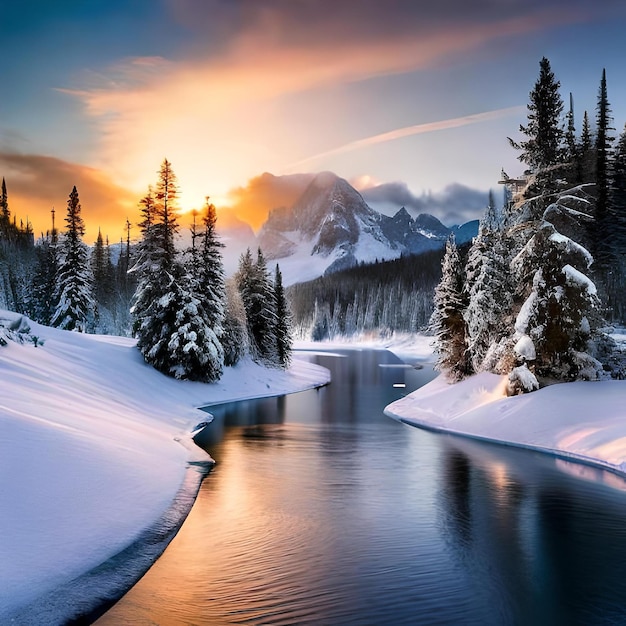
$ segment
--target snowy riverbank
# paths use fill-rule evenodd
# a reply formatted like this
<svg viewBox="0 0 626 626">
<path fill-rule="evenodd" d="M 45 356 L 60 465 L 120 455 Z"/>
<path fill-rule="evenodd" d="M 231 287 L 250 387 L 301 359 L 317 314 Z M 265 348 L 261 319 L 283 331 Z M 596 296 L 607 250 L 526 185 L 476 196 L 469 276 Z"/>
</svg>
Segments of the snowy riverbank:
<svg viewBox="0 0 626 626">
<path fill-rule="evenodd" d="M 406 397 L 395 402 L 384 409 L 387 415 L 412 425 L 541 451 L 604 467 L 626 475 L 626 381 L 577 382 L 552 385 L 529 394 L 512 397 L 505 397 L 506 378 L 483 372 L 451 386 L 442 375 Z"/>
<path fill-rule="evenodd" d="M 226 371 L 222 379 L 213 385 L 169 379 L 145 364 L 131 339 L 106 336 L 92 336 L 56 330 L 28 322 L 32 333 L 42 345 L 12 343 L 0 348 L 0 483 L 2 513 L 0 523 L 0 622 L 5 623 L 9 615 L 102 563 L 128 546 L 168 510 L 186 476 L 189 461 L 205 462 L 211 459 L 191 442 L 190 430 L 208 416 L 197 407 L 224 401 L 283 394 L 311 388 L 328 382 L 329 371 L 297 358 L 287 372 L 262 368 L 248 360 Z M 16 314 L 0 311 L 0 322 L 17 318 Z"/>
<path fill-rule="evenodd" d="M 388 337 L 382 337 L 377 333 L 373 332 L 368 334 L 336 338 L 319 342 L 307 341 L 299 341 L 295 343 L 299 349 L 318 350 L 365 349 L 388 350 L 406 362 L 411 363 L 435 362 L 436 358 L 433 352 L 433 337 L 425 335 L 404 333 L 394 333 Z"/>
</svg>

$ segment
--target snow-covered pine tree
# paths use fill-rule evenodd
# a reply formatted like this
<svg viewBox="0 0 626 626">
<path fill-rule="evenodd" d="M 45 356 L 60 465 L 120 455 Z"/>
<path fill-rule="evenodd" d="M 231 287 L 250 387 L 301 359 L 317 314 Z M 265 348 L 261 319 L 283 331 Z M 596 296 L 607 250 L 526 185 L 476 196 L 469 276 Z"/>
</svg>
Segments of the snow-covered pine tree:
<svg viewBox="0 0 626 626">
<path fill-rule="evenodd" d="M 21 219 L 18 227 L 15 215 L 11 221 L 6 183 L 3 178 L 0 196 L 0 306 L 17 312 L 24 313 L 28 311 L 33 303 L 31 285 L 35 262 L 34 239 L 31 224 L 27 220 L 25 225 Z"/>
<path fill-rule="evenodd" d="M 246 313 L 250 349 L 254 360 L 267 365 L 277 365 L 275 325 L 276 327 L 276 314 L 274 308 L 274 294 L 265 259 L 259 247 L 257 254 L 257 259 L 254 263 L 249 249 L 242 255 L 236 278 Z"/>
<path fill-rule="evenodd" d="M 133 335 L 137 336 L 139 329 L 143 326 L 151 305 L 160 293 L 156 279 L 156 275 L 159 270 L 159 264 L 155 225 L 156 211 L 153 190 L 149 187 L 147 193 L 139 202 L 140 206 L 141 221 L 139 225 L 141 235 L 135 251 L 134 263 L 128 271 L 134 278 L 136 284 L 131 311 L 133 322 Z"/>
<path fill-rule="evenodd" d="M 467 327 L 463 314 L 468 303 L 463 288 L 464 277 L 461 259 L 452 234 L 447 242 L 445 255 L 442 264 L 442 277 L 435 290 L 434 301 L 434 309 L 430 322 L 430 327 L 435 336 L 435 350 L 439 356 L 435 368 L 446 373 L 451 380 L 457 381 L 472 373 L 467 342 Z"/>
<path fill-rule="evenodd" d="M 90 261 L 93 279 L 93 297 L 99 310 L 106 309 L 110 307 L 113 295 L 114 283 L 113 268 L 108 247 L 108 239 L 106 244 L 99 228 L 97 238 L 91 253 L 91 257 Z"/>
<path fill-rule="evenodd" d="M 212 382 L 222 377 L 224 362 L 224 351 L 221 342 L 223 331 L 225 291 L 221 255 L 218 250 L 221 244 L 217 241 L 215 231 L 215 207 L 207 202 L 207 213 L 203 220 L 205 230 L 199 233 L 196 226 L 196 213 L 191 230 L 192 243 L 186 252 L 185 273 L 178 281 L 183 292 L 174 294 L 175 300 L 179 302 L 179 327 L 174 331 L 170 345 L 174 353 L 174 360 L 182 365 L 178 370 L 183 373 L 177 376 Z"/>
<path fill-rule="evenodd" d="M 512 267 L 519 277 L 532 275 L 532 285 L 518 313 L 515 325 L 516 354 L 519 366 L 524 367 L 529 364 L 539 378 L 557 380 L 594 380 L 603 376 L 602 365 L 594 357 L 594 341 L 601 338 L 602 321 L 599 301 L 594 284 L 587 275 L 593 259 L 588 250 L 556 229 L 552 221 L 567 224 L 574 210 L 566 205 L 571 195 L 567 194 L 564 199 L 549 206 L 534 234 L 512 262 Z M 513 392 L 521 391 L 514 384 Z"/>
<path fill-rule="evenodd" d="M 177 378 L 205 382 L 213 382 L 219 380 L 223 374 L 224 354 L 222 345 L 214 330 L 207 322 L 209 315 L 204 309 L 203 301 L 198 297 L 198 287 L 197 280 L 187 272 L 185 267 L 181 265 L 176 268 L 169 287 L 169 291 L 158 301 L 156 313 L 162 321 L 164 330 L 163 341 L 167 341 L 164 351 L 160 347 L 161 338 L 152 348 L 154 355 L 167 354 L 167 359 L 158 369 Z"/>
<path fill-rule="evenodd" d="M 133 307 L 137 345 L 147 362 L 163 373 L 181 379 L 209 382 L 219 379 L 223 369 L 223 349 L 215 331 L 206 323 L 210 316 L 205 309 L 198 278 L 189 270 L 193 268 L 193 263 L 185 265 L 175 245 L 178 228 L 176 215 L 177 191 L 176 177 L 168 161 L 164 160 L 159 172 L 159 177 L 154 195 L 149 192 L 141 202 L 142 220 L 140 225 L 143 237 L 138 247 L 138 258 L 133 270 L 139 277 Z"/>
<path fill-rule="evenodd" d="M 161 267 L 165 271 L 173 269 L 178 260 L 178 251 L 175 245 L 175 240 L 179 231 L 177 216 L 178 185 L 177 178 L 169 161 L 165 158 L 159 170 L 159 175 L 154 192 L 155 221 L 153 226 Z"/>
<path fill-rule="evenodd" d="M 240 292 L 237 287 L 235 280 L 232 279 L 226 282 L 226 298 L 225 317 L 223 327 L 223 333 L 221 340 L 224 351 L 224 364 L 227 366 L 235 366 L 245 354 L 248 348 L 248 340 L 246 315 Z"/>
<path fill-rule="evenodd" d="M 174 241 L 178 228 L 174 211 L 176 200 L 176 179 L 170 163 L 165 159 L 161 166 L 155 192 L 149 187 L 148 192 L 140 202 L 142 220 L 139 225 L 142 237 L 138 245 L 136 261 L 131 271 L 138 276 L 137 288 L 134 295 L 132 311 L 134 334 L 137 338 L 137 345 L 146 361 L 162 372 L 171 375 L 171 368 L 175 365 L 170 358 L 168 345 L 175 320 L 175 311 L 169 306 L 176 301 L 172 293 L 177 272 L 176 253 Z"/>
<path fill-rule="evenodd" d="M 32 297 L 28 312 L 32 319 L 45 325 L 49 325 L 56 308 L 54 296 L 56 289 L 57 275 L 59 266 L 58 241 L 54 230 L 52 235 L 48 234 L 39 241 L 35 247 L 36 258 L 32 286 Z"/>
<path fill-rule="evenodd" d="M 91 294 L 92 279 L 89 264 L 89 255 L 87 246 L 82 239 L 85 229 L 84 222 L 81 215 L 81 206 L 76 186 L 74 186 L 69 196 L 67 204 L 66 229 L 61 244 L 60 257 L 55 295 L 56 309 L 50 321 L 51 325 L 62 329 L 86 332 L 87 328 L 93 317 L 94 303 Z"/>
<path fill-rule="evenodd" d="M 207 324 L 214 329 L 217 336 L 221 337 L 224 318 L 224 309 L 226 297 L 224 271 L 221 250 L 224 246 L 218 238 L 216 230 L 217 217 L 216 208 L 207 198 L 206 211 L 203 220 L 203 230 L 200 234 L 198 279 L 201 298 L 203 302 L 207 317 Z"/>
<path fill-rule="evenodd" d="M 287 368 L 291 360 L 292 341 L 291 332 L 291 315 L 282 282 L 282 275 L 278 263 L 275 268 L 274 285 L 273 283 L 274 291 L 276 319 L 275 333 L 276 339 L 276 348 L 277 364 L 283 368 Z"/>
<path fill-rule="evenodd" d="M 528 105 L 527 125 L 520 125 L 519 131 L 528 138 L 523 141 L 517 142 L 509 138 L 510 145 L 521 152 L 518 159 L 527 165 L 531 182 L 525 192 L 525 198 L 550 195 L 558 187 L 557 182 L 562 173 L 563 163 L 563 131 L 561 123 L 563 104 L 559 91 L 560 84 L 551 69 L 549 60 L 544 56 L 540 62 L 540 74 L 530 95 L 530 101 Z M 549 202 L 546 196 L 539 204 L 538 210 L 542 211 Z"/>
<path fill-rule="evenodd" d="M 469 252 L 465 270 L 466 278 L 464 288 L 468 304 L 463 316 L 467 324 L 468 347 L 473 370 L 477 372 L 485 370 L 496 372 L 505 347 L 503 340 L 508 334 L 507 324 L 512 313 L 512 293 L 513 289 L 509 265 L 510 261 L 505 239 L 502 229 L 502 219 L 490 191 L 488 207 L 480 223 L 478 236 L 474 240 Z"/>
<path fill-rule="evenodd" d="M 314 311 L 313 326 L 311 332 L 311 337 L 312 341 L 323 341 L 330 338 L 331 326 L 331 316 L 329 303 L 324 301 L 320 304 L 317 297 L 314 304 Z M 362 324 L 357 321 L 355 325 L 357 329 L 362 328 Z"/>
<path fill-rule="evenodd" d="M 133 293 L 136 287 L 136 275 L 129 271 L 131 268 L 131 253 L 132 253 L 130 232 L 132 226 L 128 218 L 125 225 L 126 235 L 125 240 L 120 237 L 119 248 L 119 254 L 115 268 L 115 286 L 116 300 L 115 307 L 117 311 L 117 316 L 126 318 L 125 312 L 129 311 Z M 129 321 L 125 319 L 121 324 L 126 325 Z"/>
</svg>

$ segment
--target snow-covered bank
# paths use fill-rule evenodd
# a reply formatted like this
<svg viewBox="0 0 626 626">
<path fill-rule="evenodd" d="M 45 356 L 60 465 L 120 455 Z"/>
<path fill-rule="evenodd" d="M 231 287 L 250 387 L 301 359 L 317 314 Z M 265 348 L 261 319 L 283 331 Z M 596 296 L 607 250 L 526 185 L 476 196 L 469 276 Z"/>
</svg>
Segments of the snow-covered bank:
<svg viewBox="0 0 626 626">
<path fill-rule="evenodd" d="M 487 373 L 482 373 L 450 386 L 443 375 L 407 396 L 386 407 L 385 414 L 412 425 L 522 447 L 534 449 L 600 466 L 626 474 L 626 381 L 577 382 L 552 385 L 529 394 L 512 397 L 505 397 L 506 378 Z"/>
<path fill-rule="evenodd" d="M 355 336 L 339 337 L 333 339 L 316 342 L 312 341 L 299 341 L 295 343 L 298 349 L 315 350 L 364 349 L 375 349 L 388 350 L 405 361 L 416 362 L 433 361 L 433 337 L 421 334 L 395 333 L 388 337 L 381 337 L 377 332 Z"/>
<path fill-rule="evenodd" d="M 0 487 L 2 513 L 0 520 L 0 620 L 3 624 L 13 612 L 109 559 L 131 543 L 169 508 L 182 483 L 189 460 L 209 460 L 208 456 L 190 442 L 189 431 L 207 416 L 196 407 L 224 401 L 281 394 L 307 389 L 328 382 L 329 371 L 297 358 L 287 372 L 262 368 L 249 361 L 225 370 L 223 378 L 213 385 L 168 379 L 144 363 L 132 340 L 115 337 L 92 336 L 60 331 L 29 322 L 31 332 L 43 345 L 11 343 L 0 350 Z M 0 322 L 16 318 L 14 313 L 0 312 Z"/>
</svg>

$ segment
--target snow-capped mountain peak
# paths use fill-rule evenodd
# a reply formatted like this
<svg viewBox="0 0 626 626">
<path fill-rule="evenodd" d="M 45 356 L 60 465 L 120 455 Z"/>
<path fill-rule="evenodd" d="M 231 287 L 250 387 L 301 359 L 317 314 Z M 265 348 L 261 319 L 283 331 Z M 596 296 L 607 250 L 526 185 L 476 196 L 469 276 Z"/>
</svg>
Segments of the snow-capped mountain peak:
<svg viewBox="0 0 626 626">
<path fill-rule="evenodd" d="M 451 230 L 432 215 L 421 214 L 414 219 L 404 207 L 391 217 L 374 210 L 365 201 L 359 192 L 345 180 L 330 172 L 322 172 L 315 177 L 292 206 L 273 209 L 258 235 L 258 241 L 267 258 L 280 263 L 285 284 L 292 284 L 355 265 L 360 262 L 397 258 L 404 253 L 419 253 L 443 246 Z M 467 228 L 463 233 L 469 239 L 476 234 L 476 228 Z"/>
</svg>

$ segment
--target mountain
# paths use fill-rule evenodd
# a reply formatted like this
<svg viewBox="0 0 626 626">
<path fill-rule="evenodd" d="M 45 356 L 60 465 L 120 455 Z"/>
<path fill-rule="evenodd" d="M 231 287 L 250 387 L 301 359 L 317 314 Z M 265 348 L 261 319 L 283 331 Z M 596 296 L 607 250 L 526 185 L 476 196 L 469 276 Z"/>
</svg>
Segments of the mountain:
<svg viewBox="0 0 626 626">
<path fill-rule="evenodd" d="M 367 205 L 360 193 L 345 180 L 328 171 L 316 176 L 292 206 L 273 208 L 258 235 L 258 242 L 267 259 L 279 262 L 286 285 L 311 279 L 321 275 L 354 266 L 361 262 L 397 258 L 404 254 L 417 254 L 442 247 L 451 232 L 455 233 L 458 243 L 468 241 L 477 234 L 478 221 L 448 228 L 432 215 L 420 214 L 414 219 L 404 207 L 391 217 L 378 212 Z"/>
</svg>

